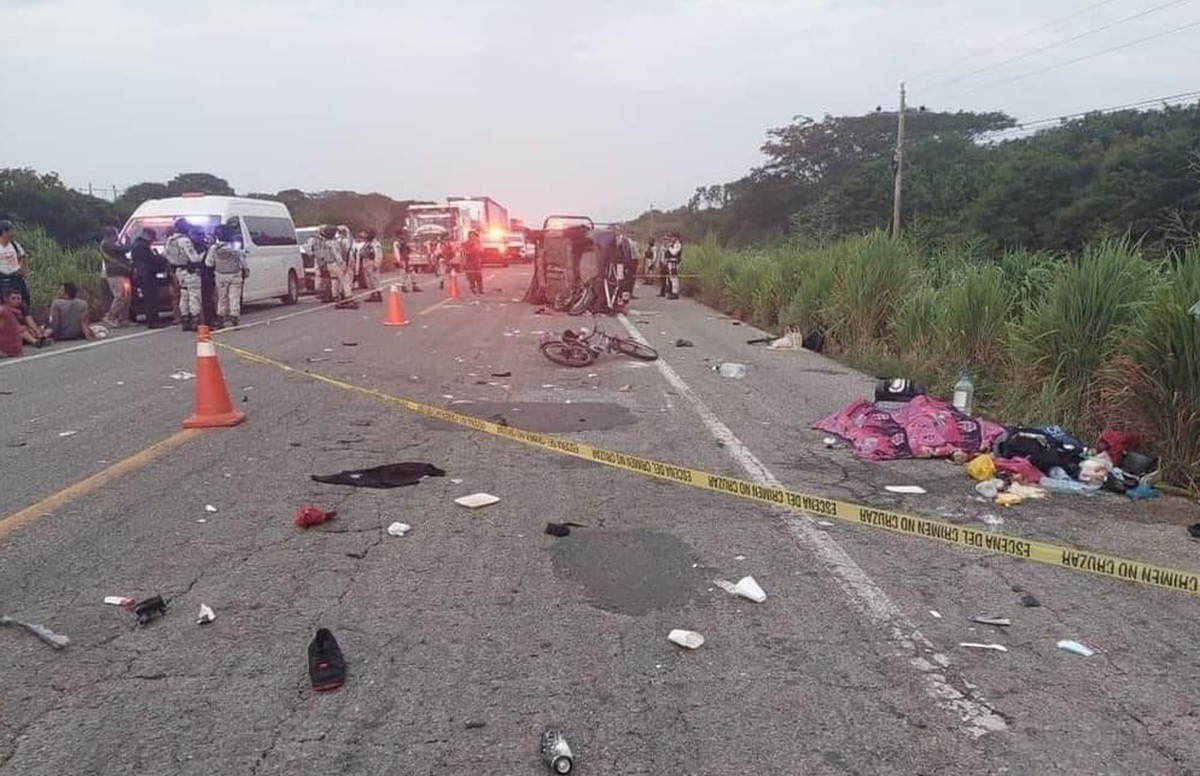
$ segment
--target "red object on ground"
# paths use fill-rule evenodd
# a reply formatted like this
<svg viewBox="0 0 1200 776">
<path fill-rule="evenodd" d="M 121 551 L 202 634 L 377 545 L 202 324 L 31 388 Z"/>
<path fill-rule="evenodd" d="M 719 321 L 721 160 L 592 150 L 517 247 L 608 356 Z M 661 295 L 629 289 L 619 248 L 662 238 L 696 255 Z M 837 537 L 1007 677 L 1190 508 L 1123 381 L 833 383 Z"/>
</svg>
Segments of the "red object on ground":
<svg viewBox="0 0 1200 776">
<path fill-rule="evenodd" d="M 1020 457 L 1009 458 L 995 457 L 994 462 L 996 468 L 999 473 L 1006 474 L 1026 484 L 1035 485 L 1039 483 L 1045 474 L 1035 467 L 1028 459 Z"/>
<path fill-rule="evenodd" d="M 20 324 L 12 310 L 4 306 L 0 306 L 0 353 L 7 357 L 18 357 L 23 355 L 23 342 Z"/>
<path fill-rule="evenodd" d="M 985 420 L 968 417 L 946 402 L 918 395 L 896 412 L 889 413 L 866 400 L 855 401 L 836 414 L 814 424 L 812 428 L 837 435 L 851 442 L 856 456 L 868 460 L 879 460 L 950 457 L 956 452 L 975 453 L 988 451 L 997 437 L 1004 432 L 1001 426 Z"/>
<path fill-rule="evenodd" d="M 294 519 L 294 522 L 297 527 L 306 528 L 320 524 L 330 519 L 336 515 L 336 512 L 331 511 L 327 513 L 314 505 L 306 504 L 297 508 Z"/>
<path fill-rule="evenodd" d="M 1140 444 L 1140 439 L 1137 434 L 1107 429 L 1100 435 L 1098 448 L 1099 452 L 1107 452 L 1114 465 L 1120 468 L 1125 452 L 1137 448 Z"/>
</svg>

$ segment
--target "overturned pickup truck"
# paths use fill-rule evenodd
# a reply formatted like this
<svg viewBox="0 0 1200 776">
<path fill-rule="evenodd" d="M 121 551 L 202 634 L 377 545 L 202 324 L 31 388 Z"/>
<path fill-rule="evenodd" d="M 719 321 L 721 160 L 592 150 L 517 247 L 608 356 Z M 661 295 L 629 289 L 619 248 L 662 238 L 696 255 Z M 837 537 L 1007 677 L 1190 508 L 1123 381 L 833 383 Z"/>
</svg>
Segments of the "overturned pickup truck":
<svg viewBox="0 0 1200 776">
<path fill-rule="evenodd" d="M 587 312 L 615 314 L 623 310 L 630 300 L 634 286 L 637 266 L 632 244 L 615 226 L 595 223 L 587 216 L 555 215 L 546 219 L 541 230 L 531 231 L 536 248 L 533 277 L 523 301 L 539 305 L 552 305 L 554 309 L 576 315 Z"/>
</svg>

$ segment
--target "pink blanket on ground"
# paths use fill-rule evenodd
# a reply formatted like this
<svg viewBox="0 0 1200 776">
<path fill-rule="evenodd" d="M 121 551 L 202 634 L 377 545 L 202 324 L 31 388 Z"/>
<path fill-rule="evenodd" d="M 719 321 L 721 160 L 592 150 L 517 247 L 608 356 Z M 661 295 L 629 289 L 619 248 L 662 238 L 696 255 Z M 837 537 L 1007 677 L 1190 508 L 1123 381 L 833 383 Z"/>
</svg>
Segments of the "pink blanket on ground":
<svg viewBox="0 0 1200 776">
<path fill-rule="evenodd" d="M 956 410 L 949 403 L 918 395 L 898 411 L 890 413 L 865 400 L 854 401 L 837 413 L 814 424 L 813 428 L 842 437 L 851 443 L 856 456 L 868 460 L 951 457 L 957 451 L 972 453 L 990 450 L 994 441 L 1004 431 L 1001 426 L 982 419 L 972 418 Z"/>
</svg>

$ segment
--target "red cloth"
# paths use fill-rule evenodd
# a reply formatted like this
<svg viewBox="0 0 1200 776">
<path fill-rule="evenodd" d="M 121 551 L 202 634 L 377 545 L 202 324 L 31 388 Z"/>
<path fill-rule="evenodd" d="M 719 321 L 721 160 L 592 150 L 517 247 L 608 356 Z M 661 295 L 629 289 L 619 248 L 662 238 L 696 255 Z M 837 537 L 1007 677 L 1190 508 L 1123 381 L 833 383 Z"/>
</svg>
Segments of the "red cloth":
<svg viewBox="0 0 1200 776">
<path fill-rule="evenodd" d="M 855 401 L 836 414 L 814 424 L 812 428 L 837 435 L 851 442 L 857 457 L 870 460 L 949 457 L 960 451 L 971 454 L 990 450 L 993 443 L 1003 432 L 1003 428 L 991 422 L 967 416 L 953 408 L 950 403 L 918 395 L 895 413 L 890 413 L 865 400 Z"/>
<path fill-rule="evenodd" d="M 1002 474 L 1006 474 L 1016 480 L 1033 485 L 1038 484 L 1046 475 L 1034 466 L 1028 459 L 1020 457 L 1009 458 L 995 457 L 994 461 L 997 471 Z"/>
<path fill-rule="evenodd" d="M 5 306 L 0 306 L 0 354 L 9 357 L 17 357 L 23 355 L 23 348 L 22 327 L 13 310 Z"/>
<path fill-rule="evenodd" d="M 1099 452 L 1107 452 L 1114 465 L 1120 468 L 1125 452 L 1138 447 L 1140 443 L 1139 435 L 1108 429 L 1100 435 L 1098 448 Z"/>
</svg>

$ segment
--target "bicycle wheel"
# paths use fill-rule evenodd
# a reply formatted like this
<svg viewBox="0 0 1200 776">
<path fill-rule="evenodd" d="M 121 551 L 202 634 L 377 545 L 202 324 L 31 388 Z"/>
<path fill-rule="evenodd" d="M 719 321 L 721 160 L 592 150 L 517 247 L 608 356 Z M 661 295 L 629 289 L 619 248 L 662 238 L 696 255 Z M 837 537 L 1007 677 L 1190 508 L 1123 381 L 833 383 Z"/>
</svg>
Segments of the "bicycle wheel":
<svg viewBox="0 0 1200 776">
<path fill-rule="evenodd" d="M 539 349 L 545 357 L 558 364 L 570 367 L 584 367 L 593 363 L 596 359 L 596 355 L 590 348 L 577 343 L 552 340 L 542 344 Z"/>
<path fill-rule="evenodd" d="M 589 310 L 594 299 L 594 295 L 590 286 L 584 286 L 579 289 L 576 296 L 567 311 L 568 315 L 577 316 L 581 315 Z"/>
<path fill-rule="evenodd" d="M 617 352 L 639 360 L 648 361 L 653 361 L 657 360 L 659 356 L 656 350 L 647 345 L 644 345 L 636 341 L 615 337 L 611 337 L 610 342 L 613 349 Z"/>
</svg>

